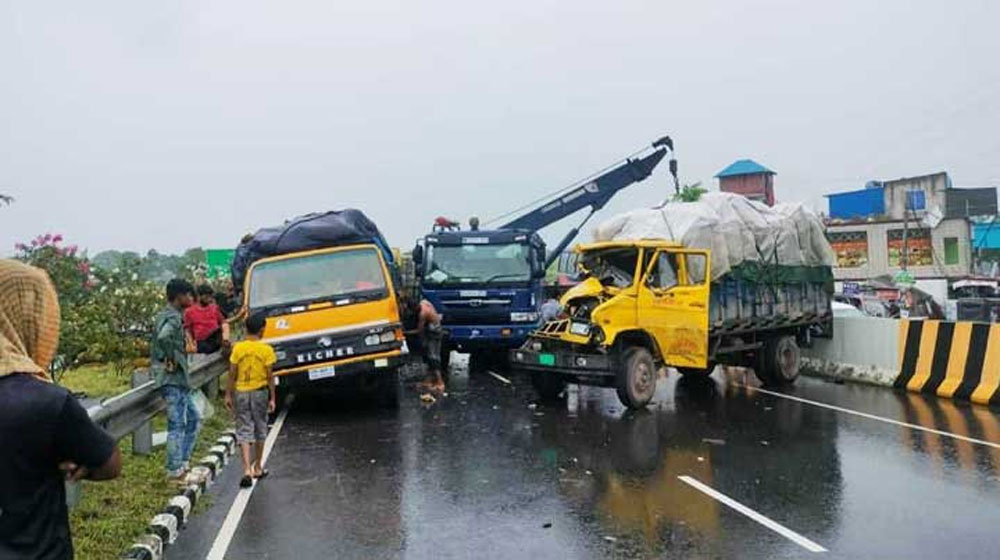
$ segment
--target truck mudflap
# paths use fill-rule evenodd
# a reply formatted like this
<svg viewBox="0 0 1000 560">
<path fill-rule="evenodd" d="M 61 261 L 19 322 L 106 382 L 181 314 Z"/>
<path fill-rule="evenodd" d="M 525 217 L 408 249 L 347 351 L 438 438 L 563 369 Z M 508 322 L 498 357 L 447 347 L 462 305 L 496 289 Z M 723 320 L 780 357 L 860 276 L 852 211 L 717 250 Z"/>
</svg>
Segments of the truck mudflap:
<svg viewBox="0 0 1000 560">
<path fill-rule="evenodd" d="M 576 352 L 564 350 L 544 351 L 535 351 L 522 348 L 510 351 L 510 361 L 512 366 L 532 371 L 559 373 L 577 378 L 585 378 L 592 377 L 597 378 L 615 375 L 612 358 L 603 354 Z"/>
</svg>

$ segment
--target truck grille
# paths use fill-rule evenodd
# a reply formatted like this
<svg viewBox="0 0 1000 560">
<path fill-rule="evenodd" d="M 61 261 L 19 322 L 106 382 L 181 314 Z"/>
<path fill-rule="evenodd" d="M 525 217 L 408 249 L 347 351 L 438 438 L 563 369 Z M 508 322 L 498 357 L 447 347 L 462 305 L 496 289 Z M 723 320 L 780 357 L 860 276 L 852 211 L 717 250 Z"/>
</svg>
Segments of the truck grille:
<svg viewBox="0 0 1000 560">
<path fill-rule="evenodd" d="M 570 319 L 562 319 L 560 320 L 556 320 L 550 321 L 545 324 L 534 333 L 537 335 L 556 337 L 568 331 L 570 323 Z"/>
</svg>

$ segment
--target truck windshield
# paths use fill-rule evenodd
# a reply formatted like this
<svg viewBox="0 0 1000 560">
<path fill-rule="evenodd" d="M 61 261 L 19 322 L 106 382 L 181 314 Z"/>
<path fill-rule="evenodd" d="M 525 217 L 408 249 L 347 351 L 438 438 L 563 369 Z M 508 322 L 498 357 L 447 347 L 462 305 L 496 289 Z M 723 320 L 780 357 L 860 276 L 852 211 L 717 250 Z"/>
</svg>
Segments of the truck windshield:
<svg viewBox="0 0 1000 560">
<path fill-rule="evenodd" d="M 252 309 L 335 299 L 370 297 L 385 297 L 386 282 L 378 256 L 374 249 L 365 248 L 297 257 L 257 264 L 252 270 L 248 296 L 248 306 Z"/>
<path fill-rule="evenodd" d="M 598 279 L 603 285 L 621 288 L 632 286 L 638 251 L 635 247 L 622 247 L 589 251 L 581 255 L 578 266 L 585 274 Z"/>
<path fill-rule="evenodd" d="M 428 245 L 424 283 L 429 284 L 511 282 L 526 281 L 531 278 L 531 251 L 529 246 L 521 243 L 502 244 L 433 245 Z"/>
</svg>

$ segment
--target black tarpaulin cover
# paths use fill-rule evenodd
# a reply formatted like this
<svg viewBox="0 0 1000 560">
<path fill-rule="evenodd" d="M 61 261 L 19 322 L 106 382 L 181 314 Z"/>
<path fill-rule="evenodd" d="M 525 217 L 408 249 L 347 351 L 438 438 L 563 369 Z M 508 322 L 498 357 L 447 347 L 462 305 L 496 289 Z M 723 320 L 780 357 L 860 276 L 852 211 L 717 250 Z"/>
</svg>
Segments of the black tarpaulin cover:
<svg viewBox="0 0 1000 560">
<path fill-rule="evenodd" d="M 308 214 L 294 218 L 279 226 L 261 228 L 249 238 L 243 240 L 236 249 L 231 269 L 233 283 L 238 291 L 242 291 L 245 276 L 248 269 L 253 262 L 266 257 L 296 252 L 356 243 L 372 243 L 377 244 L 388 264 L 393 265 L 393 257 L 388 245 L 375 224 L 362 211 L 355 209 L 342 210 Z"/>
</svg>

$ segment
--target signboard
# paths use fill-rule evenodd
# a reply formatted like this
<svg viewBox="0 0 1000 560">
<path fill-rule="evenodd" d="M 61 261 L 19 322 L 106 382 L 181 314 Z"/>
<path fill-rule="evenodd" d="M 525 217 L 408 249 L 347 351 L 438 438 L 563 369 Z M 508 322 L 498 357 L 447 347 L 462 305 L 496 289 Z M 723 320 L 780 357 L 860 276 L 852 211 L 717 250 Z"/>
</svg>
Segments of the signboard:
<svg viewBox="0 0 1000 560">
<path fill-rule="evenodd" d="M 838 268 L 854 268 L 863 267 L 868 264 L 868 244 L 867 233 L 863 231 L 852 232 L 828 232 L 828 238 L 831 246 L 835 253 Z"/>
<path fill-rule="evenodd" d="M 208 279 L 228 278 L 231 273 L 231 266 L 235 253 L 235 249 L 205 249 L 206 275 Z"/>
<path fill-rule="evenodd" d="M 848 282 L 844 281 L 842 287 L 842 293 L 845 295 L 858 295 L 861 291 L 860 284 L 856 282 Z"/>
<path fill-rule="evenodd" d="M 920 228 L 909 230 L 906 236 L 907 266 L 933 266 L 933 251 L 931 237 L 931 230 Z M 889 266 L 894 267 L 902 266 L 901 256 L 904 250 L 904 229 L 887 231 L 888 256 Z"/>
</svg>

